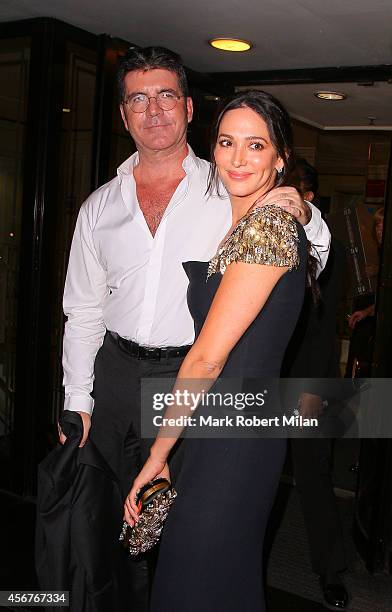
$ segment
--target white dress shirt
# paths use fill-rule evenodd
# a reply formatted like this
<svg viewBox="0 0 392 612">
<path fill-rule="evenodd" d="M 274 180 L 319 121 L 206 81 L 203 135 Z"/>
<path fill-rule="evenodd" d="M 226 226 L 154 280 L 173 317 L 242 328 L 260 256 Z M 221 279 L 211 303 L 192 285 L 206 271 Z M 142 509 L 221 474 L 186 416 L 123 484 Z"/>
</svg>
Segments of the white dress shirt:
<svg viewBox="0 0 392 612">
<path fill-rule="evenodd" d="M 209 197 L 205 195 L 210 163 L 197 157 L 189 147 L 189 152 L 183 163 L 185 174 L 167 207 L 154 237 L 152 236 L 138 202 L 133 170 L 138 163 L 138 153 L 134 154 L 119 167 L 115 178 L 91 194 L 81 207 L 74 232 L 64 292 L 64 311 L 68 319 L 65 325 L 63 357 L 65 396 L 65 409 L 92 412 L 93 400 L 90 394 L 93 386 L 95 356 L 102 343 L 107 329 L 144 346 L 159 347 L 190 345 L 194 339 L 194 326 L 186 301 L 188 279 L 182 267 L 182 261 L 209 261 L 215 253 L 218 245 L 231 227 L 232 218 L 229 198 Z M 318 210 L 312 206 L 312 219 L 304 229 L 310 242 L 316 245 L 321 271 L 328 257 L 330 237 L 329 231 Z"/>
</svg>

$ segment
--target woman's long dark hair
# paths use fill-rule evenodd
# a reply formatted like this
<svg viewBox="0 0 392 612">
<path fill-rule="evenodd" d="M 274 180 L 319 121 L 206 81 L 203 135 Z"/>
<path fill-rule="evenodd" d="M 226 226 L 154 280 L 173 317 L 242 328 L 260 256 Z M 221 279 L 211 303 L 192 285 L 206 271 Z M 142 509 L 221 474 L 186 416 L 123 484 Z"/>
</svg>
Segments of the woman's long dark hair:
<svg viewBox="0 0 392 612">
<path fill-rule="evenodd" d="M 266 124 L 271 142 L 276 152 L 283 162 L 283 172 L 276 175 L 275 183 L 270 189 L 283 186 L 292 186 L 292 178 L 295 167 L 295 159 L 293 147 L 293 136 L 290 116 L 284 107 L 275 97 L 268 93 L 260 90 L 248 90 L 235 94 L 223 101 L 212 127 L 211 134 L 210 157 L 211 163 L 208 180 L 207 193 L 220 195 L 219 188 L 220 182 L 214 156 L 214 152 L 219 132 L 221 122 L 225 114 L 229 111 L 242 108 L 249 108 L 258 114 Z M 317 260 L 310 252 L 310 243 L 308 249 L 308 275 L 314 301 L 319 301 L 320 293 L 316 278 Z"/>
<path fill-rule="evenodd" d="M 295 166 L 293 146 L 293 138 L 290 118 L 286 110 L 276 98 L 267 92 L 256 90 L 248 90 L 233 95 L 225 100 L 219 110 L 212 127 L 211 134 L 210 159 L 211 163 L 208 182 L 207 192 L 219 194 L 219 180 L 218 173 L 214 158 L 214 152 L 222 119 L 228 111 L 243 108 L 249 108 L 258 114 L 266 124 L 271 142 L 278 155 L 283 161 L 284 173 L 277 174 L 275 183 L 272 188 L 290 184 L 289 180 Z"/>
</svg>

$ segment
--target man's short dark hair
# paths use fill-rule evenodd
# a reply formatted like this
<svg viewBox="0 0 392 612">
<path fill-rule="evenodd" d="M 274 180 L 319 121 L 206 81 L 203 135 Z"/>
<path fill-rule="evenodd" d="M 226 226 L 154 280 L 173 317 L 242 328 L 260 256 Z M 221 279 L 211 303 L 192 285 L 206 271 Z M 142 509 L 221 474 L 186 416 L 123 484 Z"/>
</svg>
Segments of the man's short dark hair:
<svg viewBox="0 0 392 612">
<path fill-rule="evenodd" d="M 120 58 L 117 76 L 118 80 L 118 90 L 120 103 L 124 101 L 125 91 L 124 81 L 127 74 L 133 71 L 146 71 L 154 69 L 165 69 L 171 71 L 177 75 L 181 92 L 186 98 L 189 94 L 187 79 L 184 67 L 180 56 L 174 52 L 163 47 L 156 46 L 143 48 L 134 47 L 130 48 L 126 54 Z"/>
</svg>

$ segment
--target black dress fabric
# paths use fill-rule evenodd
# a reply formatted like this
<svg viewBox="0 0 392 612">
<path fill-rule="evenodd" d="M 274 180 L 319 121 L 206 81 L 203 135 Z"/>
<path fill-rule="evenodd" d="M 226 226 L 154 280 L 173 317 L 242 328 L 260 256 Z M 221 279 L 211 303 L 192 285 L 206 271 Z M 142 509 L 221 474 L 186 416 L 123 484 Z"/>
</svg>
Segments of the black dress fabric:
<svg viewBox="0 0 392 612">
<path fill-rule="evenodd" d="M 286 443 L 284 439 L 236 438 L 224 439 L 186 438 L 183 444 L 184 460 L 176 485 L 178 496 L 168 518 L 162 539 L 152 594 L 151 612 L 261 612 L 265 611 L 262 578 L 262 551 L 265 528 L 275 495 L 285 455 Z M 303 230 L 298 226 L 299 265 L 282 276 L 262 310 L 231 352 L 222 373 L 223 377 L 243 377 L 249 379 L 279 377 L 282 358 L 297 321 L 303 300 L 307 260 L 306 239 Z M 196 336 L 198 336 L 222 277 L 218 271 L 207 279 L 208 262 L 185 262 L 184 268 L 189 278 L 188 303 L 195 325 Z"/>
</svg>

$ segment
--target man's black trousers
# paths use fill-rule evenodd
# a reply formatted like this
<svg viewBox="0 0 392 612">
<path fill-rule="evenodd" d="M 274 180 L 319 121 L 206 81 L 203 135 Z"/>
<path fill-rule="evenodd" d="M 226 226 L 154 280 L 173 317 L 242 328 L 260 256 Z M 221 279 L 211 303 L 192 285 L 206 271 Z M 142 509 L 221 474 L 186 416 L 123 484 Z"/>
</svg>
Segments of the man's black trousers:
<svg viewBox="0 0 392 612">
<path fill-rule="evenodd" d="M 140 440 L 141 417 L 141 379 L 148 377 L 176 377 L 183 358 L 166 358 L 159 360 L 139 360 L 120 347 L 114 335 L 107 333 L 95 361 L 95 375 L 93 395 L 95 400 L 90 437 L 119 479 L 123 497 L 125 498 L 135 477 L 147 458 L 152 439 Z M 150 553 L 134 560 L 124 553 L 125 578 L 124 591 L 124 604 L 121 610 L 114 610 L 110 612 L 147 612 L 150 580 L 154 563 L 154 554 Z"/>
</svg>

